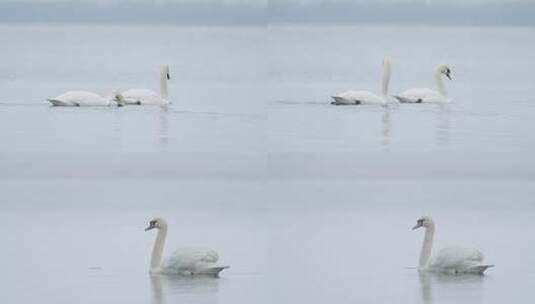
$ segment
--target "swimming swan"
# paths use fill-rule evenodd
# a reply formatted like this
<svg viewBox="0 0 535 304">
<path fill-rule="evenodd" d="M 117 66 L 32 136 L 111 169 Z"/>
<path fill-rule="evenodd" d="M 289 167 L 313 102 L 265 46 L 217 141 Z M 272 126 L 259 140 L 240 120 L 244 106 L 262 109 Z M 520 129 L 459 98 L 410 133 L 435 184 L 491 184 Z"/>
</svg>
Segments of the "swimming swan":
<svg viewBox="0 0 535 304">
<path fill-rule="evenodd" d="M 420 256 L 418 271 L 427 271 L 440 272 L 450 274 L 468 273 L 479 274 L 483 274 L 486 269 L 495 266 L 493 265 L 483 264 L 483 254 L 479 251 L 475 249 L 459 248 L 446 248 L 442 249 L 430 259 L 435 228 L 435 224 L 432 218 L 428 217 L 423 217 L 417 220 L 417 224 L 413 228 L 413 230 L 423 227 L 425 228 L 425 234 Z"/>
<path fill-rule="evenodd" d="M 221 266 L 217 264 L 219 256 L 215 251 L 208 249 L 180 249 L 174 252 L 169 258 L 162 262 L 162 257 L 167 231 L 167 222 L 161 218 L 155 218 L 149 222 L 149 226 L 144 230 L 147 231 L 158 228 L 158 232 L 151 257 L 150 273 L 179 274 L 194 274 L 217 275 L 223 270 L 229 268 L 229 266 Z"/>
<path fill-rule="evenodd" d="M 376 95 L 368 91 L 348 91 L 332 96 L 331 97 L 335 100 L 330 104 L 337 105 L 347 105 L 370 104 L 378 104 L 380 105 L 388 103 L 388 88 L 390 79 L 391 71 L 391 63 L 388 57 L 383 60 L 383 66 L 382 89 L 381 96 Z"/>
<path fill-rule="evenodd" d="M 447 92 L 443 83 L 442 76 L 443 74 L 451 81 L 451 71 L 449 67 L 445 64 L 441 64 L 436 68 L 434 76 L 437 89 L 438 90 L 434 90 L 426 88 L 421 88 L 409 89 L 398 95 L 394 96 L 399 102 L 404 103 L 447 103 L 451 101 L 447 96 Z"/>
<path fill-rule="evenodd" d="M 162 65 L 160 68 L 160 94 L 148 89 L 132 89 L 122 92 L 123 97 L 124 96 L 126 104 L 149 105 L 165 105 L 169 104 L 168 98 L 168 94 L 167 81 L 170 80 L 169 65 Z"/>
<path fill-rule="evenodd" d="M 123 96 L 119 93 L 115 93 L 110 97 L 106 98 L 94 93 L 85 91 L 69 91 L 65 93 L 56 97 L 47 99 L 53 106 L 72 106 L 76 107 L 87 106 L 114 106 L 112 105 L 123 106 L 125 102 Z"/>
</svg>

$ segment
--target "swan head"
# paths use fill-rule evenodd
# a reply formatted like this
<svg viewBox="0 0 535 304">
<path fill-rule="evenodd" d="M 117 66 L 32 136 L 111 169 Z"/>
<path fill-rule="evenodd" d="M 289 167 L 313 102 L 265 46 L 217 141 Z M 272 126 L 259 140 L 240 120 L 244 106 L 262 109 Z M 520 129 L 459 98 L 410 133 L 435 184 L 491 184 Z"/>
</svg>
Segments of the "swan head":
<svg viewBox="0 0 535 304">
<path fill-rule="evenodd" d="M 114 91 L 113 94 L 113 99 L 117 104 L 118 107 L 121 107 L 125 105 L 125 100 L 122 94 L 118 91 Z"/>
<path fill-rule="evenodd" d="M 414 230 L 422 227 L 427 228 L 434 226 L 434 222 L 432 218 L 428 216 L 424 216 L 418 219 L 416 225 L 411 229 Z"/>
<path fill-rule="evenodd" d="M 170 81 L 170 77 L 169 66 L 167 65 L 162 65 L 161 68 L 161 73 L 163 76 L 164 74 L 168 81 L 169 79 Z"/>
<path fill-rule="evenodd" d="M 149 226 L 146 228 L 145 227 L 145 231 L 148 231 L 154 229 L 162 229 L 162 228 L 167 226 L 167 222 L 163 219 L 158 217 L 156 217 L 149 222 Z"/>
<path fill-rule="evenodd" d="M 440 64 L 437 69 L 440 73 L 444 75 L 450 80 L 452 80 L 451 75 L 451 70 L 447 65 L 443 64 Z"/>
</svg>

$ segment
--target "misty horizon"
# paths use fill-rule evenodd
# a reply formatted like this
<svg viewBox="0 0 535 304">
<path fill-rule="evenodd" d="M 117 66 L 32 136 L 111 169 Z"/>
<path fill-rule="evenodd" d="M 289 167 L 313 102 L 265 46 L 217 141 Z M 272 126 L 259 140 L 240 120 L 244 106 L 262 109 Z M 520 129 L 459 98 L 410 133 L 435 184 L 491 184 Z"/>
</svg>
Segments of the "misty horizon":
<svg viewBox="0 0 535 304">
<path fill-rule="evenodd" d="M 207 25 L 259 25 L 285 23 L 342 23 L 420 24 L 481 25 L 498 25 L 531 26 L 535 25 L 535 21 L 532 17 L 535 13 L 535 4 L 524 2 L 508 2 L 484 4 L 477 1 L 462 3 L 458 1 L 450 4 L 440 1 L 435 2 L 423 1 L 380 2 L 379 4 L 367 4 L 363 1 L 337 2 L 313 1 L 270 1 L 268 5 L 263 1 L 255 1 L 248 3 L 241 1 L 227 1 L 194 3 L 187 1 L 170 1 L 151 4 L 139 1 L 131 2 L 119 1 L 103 2 L 80 1 L 22 2 L 0 1 L 0 23 L 81 23 L 148 24 Z"/>
</svg>

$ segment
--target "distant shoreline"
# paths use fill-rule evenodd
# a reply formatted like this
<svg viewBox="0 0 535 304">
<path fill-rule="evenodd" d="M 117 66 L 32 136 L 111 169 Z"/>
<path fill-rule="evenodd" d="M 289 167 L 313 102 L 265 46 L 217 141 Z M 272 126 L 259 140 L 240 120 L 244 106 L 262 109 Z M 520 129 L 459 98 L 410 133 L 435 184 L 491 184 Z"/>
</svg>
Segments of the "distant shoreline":
<svg viewBox="0 0 535 304">
<path fill-rule="evenodd" d="M 118 3 L 106 5 L 93 5 L 85 3 L 42 3 L 36 4 L 11 2 L 0 4 L 0 23 L 46 23 L 69 24 L 153 24 L 218 26 L 225 25 L 261 26 L 283 24 L 408 24 L 479 26 L 535 26 L 535 5 L 520 4 L 460 5 L 434 5 L 412 4 L 399 5 L 391 4 L 357 5 L 327 5 L 323 4 L 302 6 L 285 6 L 276 4 L 267 6 L 255 5 L 201 5 L 197 4 L 181 5 L 145 5 L 138 3 Z"/>
</svg>

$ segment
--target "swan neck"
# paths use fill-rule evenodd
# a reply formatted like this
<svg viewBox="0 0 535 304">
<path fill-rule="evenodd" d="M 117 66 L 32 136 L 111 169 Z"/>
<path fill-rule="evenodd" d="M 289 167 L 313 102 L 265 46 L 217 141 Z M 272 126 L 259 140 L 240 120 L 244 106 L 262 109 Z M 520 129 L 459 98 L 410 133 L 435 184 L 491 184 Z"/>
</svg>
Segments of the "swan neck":
<svg viewBox="0 0 535 304">
<path fill-rule="evenodd" d="M 431 254 L 432 248 L 435 229 L 434 225 L 430 225 L 430 226 L 426 228 L 426 232 L 425 233 L 419 260 L 419 269 L 422 270 L 427 268 L 428 264 Z"/>
<path fill-rule="evenodd" d="M 381 93 L 383 97 L 387 96 L 391 72 L 391 67 L 389 62 L 385 62 L 383 68 L 382 84 L 381 89 Z"/>
<path fill-rule="evenodd" d="M 442 74 L 440 69 L 437 69 L 435 73 L 435 80 L 436 86 L 440 94 L 444 96 L 447 96 L 447 92 L 444 85 L 443 80 Z"/>
<path fill-rule="evenodd" d="M 164 226 L 159 229 L 154 245 L 152 254 L 151 259 L 150 271 L 152 272 L 159 269 L 161 266 L 164 247 L 167 233 L 167 226 Z"/>
<path fill-rule="evenodd" d="M 167 99 L 168 97 L 167 75 L 167 73 L 166 69 L 162 68 L 160 74 L 160 90 L 161 98 L 163 99 Z"/>
</svg>

